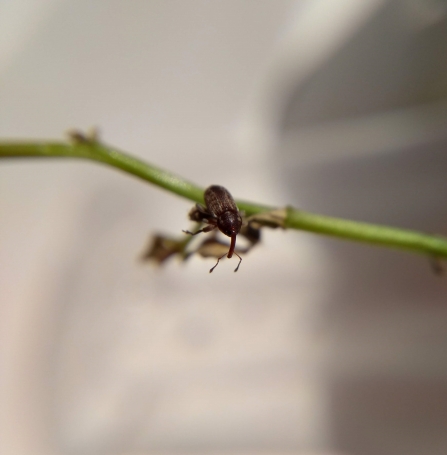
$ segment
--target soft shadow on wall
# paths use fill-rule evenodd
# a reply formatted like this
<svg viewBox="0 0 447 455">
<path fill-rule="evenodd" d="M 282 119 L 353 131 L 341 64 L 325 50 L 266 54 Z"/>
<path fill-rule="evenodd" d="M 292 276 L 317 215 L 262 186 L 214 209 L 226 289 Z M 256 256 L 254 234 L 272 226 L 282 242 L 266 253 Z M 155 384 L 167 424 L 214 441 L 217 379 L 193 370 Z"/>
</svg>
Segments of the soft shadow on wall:
<svg viewBox="0 0 447 455">
<path fill-rule="evenodd" d="M 445 5 L 441 2 L 385 2 L 382 8 L 336 53 L 296 88 L 284 112 L 281 124 L 280 170 L 288 189 L 307 210 L 374 223 L 380 223 L 447 235 L 446 197 L 447 189 L 447 132 L 445 125 L 447 106 L 447 24 Z M 332 342 L 332 355 L 327 360 L 327 387 L 329 398 L 329 419 L 334 447 L 352 453 L 390 455 L 443 454 L 447 452 L 446 420 L 447 412 L 447 337 L 445 329 L 447 314 L 447 278 L 435 276 L 430 268 L 429 259 L 422 256 L 321 238 L 319 243 L 327 254 L 329 266 L 337 280 L 330 280 L 323 326 Z"/>
</svg>

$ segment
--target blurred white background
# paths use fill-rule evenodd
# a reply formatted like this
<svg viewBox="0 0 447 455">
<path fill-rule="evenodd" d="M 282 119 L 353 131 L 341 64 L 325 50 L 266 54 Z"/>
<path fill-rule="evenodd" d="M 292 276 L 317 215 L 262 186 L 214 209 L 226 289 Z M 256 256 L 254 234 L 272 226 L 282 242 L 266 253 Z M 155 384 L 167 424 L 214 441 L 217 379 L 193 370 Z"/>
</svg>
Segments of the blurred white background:
<svg viewBox="0 0 447 455">
<path fill-rule="evenodd" d="M 184 265 L 172 261 L 160 270 L 137 262 L 151 231 L 178 234 L 188 226 L 187 212 L 193 204 L 109 168 L 77 160 L 38 160 L 0 161 L 0 454 L 34 454 L 273 453 L 386 455 L 447 454 L 447 281 L 433 275 L 425 257 L 293 232 L 265 232 L 263 244 L 245 257 L 238 274 L 233 273 L 235 262 L 226 260 L 210 275 L 211 260 L 193 259 Z M 238 198 L 282 206 L 290 204 L 308 211 L 447 234 L 447 1 L 438 0 L 193 0 L 108 1 L 18 0 L 0 2 L 0 137 L 4 139 L 58 139 L 70 128 L 100 127 L 103 140 L 202 185 L 223 184 Z"/>
</svg>

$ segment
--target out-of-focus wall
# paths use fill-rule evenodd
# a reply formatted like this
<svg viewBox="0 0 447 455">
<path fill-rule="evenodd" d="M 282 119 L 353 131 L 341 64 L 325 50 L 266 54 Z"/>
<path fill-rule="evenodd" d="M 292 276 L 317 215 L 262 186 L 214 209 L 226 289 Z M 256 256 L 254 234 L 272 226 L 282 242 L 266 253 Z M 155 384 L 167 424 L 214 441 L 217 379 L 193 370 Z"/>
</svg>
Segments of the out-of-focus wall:
<svg viewBox="0 0 447 455">
<path fill-rule="evenodd" d="M 0 161 L 0 452 L 5 454 L 168 453 L 251 453 L 444 454 L 447 449 L 447 366 L 444 360 L 447 281 L 432 275 L 426 258 L 294 232 L 266 232 L 262 245 L 246 255 L 238 273 L 233 275 L 234 263 L 225 259 L 210 276 L 211 261 L 194 258 L 185 264 L 169 263 L 160 271 L 137 261 L 151 231 L 178 234 L 187 227 L 190 203 L 105 167 L 68 160 Z M 250 1 L 21 1 L 0 6 L 0 138 L 59 138 L 67 128 L 99 126 L 104 140 L 204 186 L 215 183 L 227 186 L 236 197 L 272 204 L 291 204 L 311 211 L 441 233 L 447 230 L 443 211 L 446 158 L 446 2 L 365 0 Z"/>
<path fill-rule="evenodd" d="M 405 227 L 432 233 L 447 234 L 447 59 L 447 2 L 384 2 L 329 58 L 302 77 L 303 70 L 295 70 L 297 84 L 291 89 L 280 120 L 281 130 L 278 150 L 280 173 L 288 193 L 300 198 L 303 208 L 335 216 Z M 327 265 L 337 278 L 327 288 L 326 308 L 321 329 L 330 345 L 332 353 L 326 364 L 329 418 L 333 447 L 357 454 L 442 454 L 447 452 L 447 337 L 445 327 L 447 316 L 447 286 L 445 277 L 436 278 L 430 268 L 429 259 L 396 252 L 321 239 L 319 246 L 323 248 Z M 307 54 L 306 44 L 301 41 L 296 46 L 296 55 Z"/>
</svg>

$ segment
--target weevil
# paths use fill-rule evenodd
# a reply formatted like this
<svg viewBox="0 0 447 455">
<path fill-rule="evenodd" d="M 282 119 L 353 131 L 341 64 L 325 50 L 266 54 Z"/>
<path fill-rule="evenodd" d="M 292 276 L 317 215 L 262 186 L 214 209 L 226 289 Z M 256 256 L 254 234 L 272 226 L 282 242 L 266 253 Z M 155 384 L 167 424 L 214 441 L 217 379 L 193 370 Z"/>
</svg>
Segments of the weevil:
<svg viewBox="0 0 447 455">
<path fill-rule="evenodd" d="M 236 238 L 242 227 L 242 217 L 233 198 L 227 189 L 221 186 L 213 185 L 206 189 L 204 194 L 205 206 L 198 204 L 190 211 L 189 216 L 191 220 L 206 223 L 205 227 L 196 232 L 186 231 L 182 231 L 191 235 L 196 235 L 203 232 L 209 232 L 217 228 L 225 235 L 231 238 L 231 242 L 228 252 L 219 257 L 215 265 L 210 270 L 211 274 L 225 254 L 230 259 L 234 254 L 239 258 L 239 262 L 234 272 L 237 272 L 243 259 L 235 252 Z"/>
</svg>

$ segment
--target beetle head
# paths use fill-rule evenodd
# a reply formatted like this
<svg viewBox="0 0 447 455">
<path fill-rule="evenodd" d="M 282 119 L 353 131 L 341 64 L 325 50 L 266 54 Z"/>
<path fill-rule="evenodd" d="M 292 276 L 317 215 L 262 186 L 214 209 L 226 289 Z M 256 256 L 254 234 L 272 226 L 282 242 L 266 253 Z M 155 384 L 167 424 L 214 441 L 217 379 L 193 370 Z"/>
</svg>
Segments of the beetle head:
<svg viewBox="0 0 447 455">
<path fill-rule="evenodd" d="M 241 228 L 242 224 L 242 219 L 240 215 L 237 211 L 225 211 L 217 220 L 217 226 L 220 231 L 227 236 L 230 237 L 234 236 L 238 234 Z"/>
</svg>

